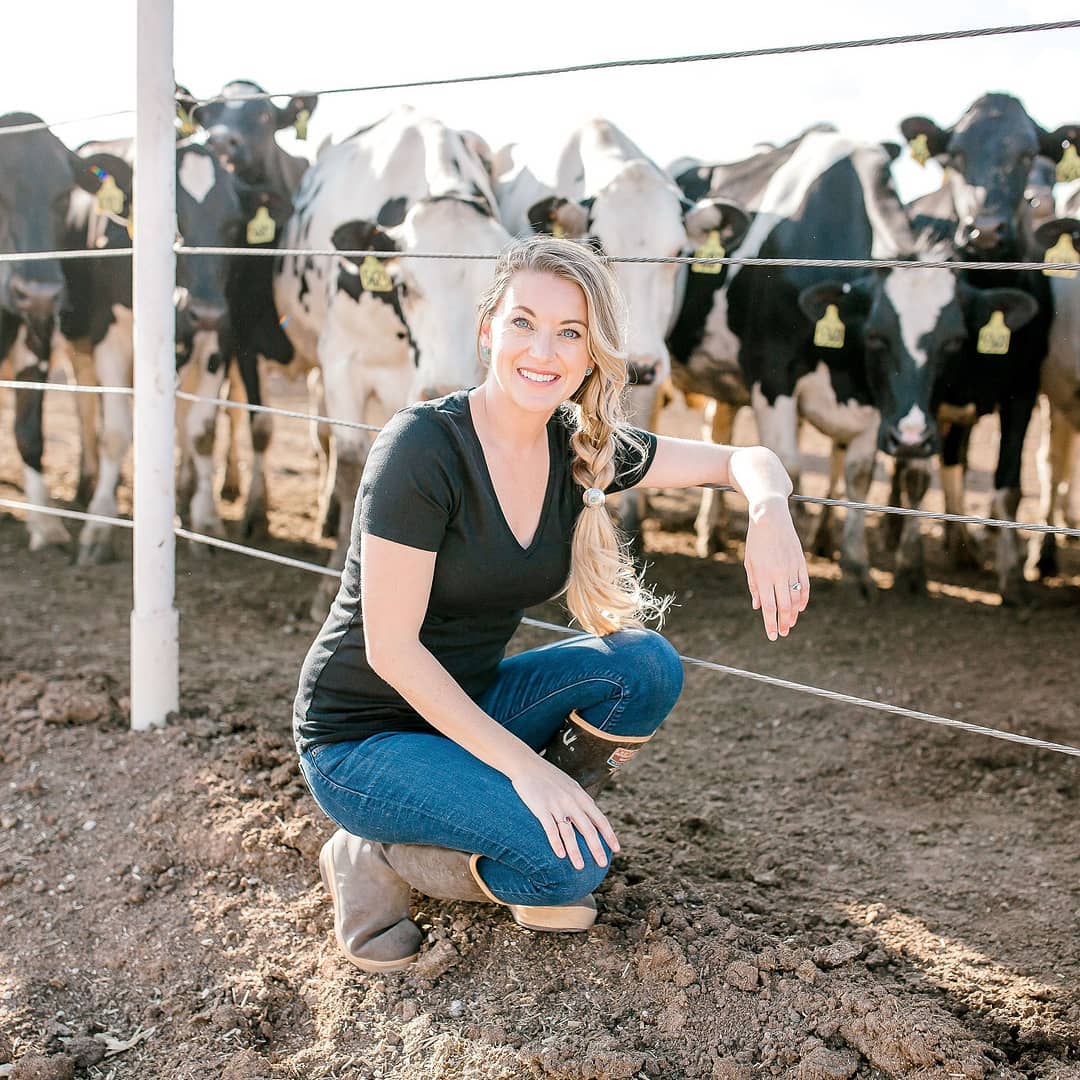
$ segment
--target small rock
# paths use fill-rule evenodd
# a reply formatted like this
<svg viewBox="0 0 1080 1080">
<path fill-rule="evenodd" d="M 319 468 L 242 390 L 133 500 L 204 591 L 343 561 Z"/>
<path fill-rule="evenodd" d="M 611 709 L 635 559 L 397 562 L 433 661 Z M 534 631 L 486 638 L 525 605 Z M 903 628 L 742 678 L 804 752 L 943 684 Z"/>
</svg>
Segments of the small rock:
<svg viewBox="0 0 1080 1080">
<path fill-rule="evenodd" d="M 813 985 L 817 980 L 819 974 L 819 970 L 813 962 L 809 960 L 805 960 L 796 967 L 795 972 L 796 976 L 803 981 Z"/>
<path fill-rule="evenodd" d="M 836 968 L 860 956 L 862 952 L 862 946 L 850 941 L 842 940 L 828 946 L 819 947 L 814 950 L 813 959 L 818 966 L 827 969 Z"/>
<path fill-rule="evenodd" d="M 10 1038 L 2 1031 L 0 1031 L 0 1064 L 7 1064 L 11 1062 L 13 1054 L 13 1048 Z"/>
<path fill-rule="evenodd" d="M 104 1059 L 106 1052 L 106 1045 L 101 1041 L 89 1036 L 78 1036 L 66 1041 L 66 1052 L 74 1058 L 76 1069 L 85 1069 L 97 1064 Z"/>
<path fill-rule="evenodd" d="M 404 999 L 402 1002 L 402 1019 L 406 1024 L 417 1017 L 419 1010 L 419 1003 L 414 999 Z"/>
<path fill-rule="evenodd" d="M 225 1067 L 221 1074 L 221 1080 L 264 1080 L 270 1076 L 270 1067 L 253 1049 L 244 1049 L 232 1057 Z"/>
<path fill-rule="evenodd" d="M 459 1019 L 465 1014 L 465 1007 L 464 1002 L 459 999 L 451 1000 L 449 1007 L 449 1014 L 452 1018 Z"/>
<path fill-rule="evenodd" d="M 413 969 L 419 978 L 434 980 L 443 974 L 459 962 L 460 958 L 456 948 L 450 940 L 445 938 L 438 941 L 430 948 L 421 954 L 414 964 Z"/>
<path fill-rule="evenodd" d="M 97 824 L 96 819 L 88 819 L 83 823 L 82 827 L 83 831 L 91 831 L 95 829 Z"/>
<path fill-rule="evenodd" d="M 800 1060 L 797 1074 L 798 1080 L 848 1080 L 855 1075 L 858 1069 L 859 1056 L 850 1050 L 834 1051 L 820 1044 Z"/>
<path fill-rule="evenodd" d="M 7 830 L 15 828 L 18 823 L 18 818 L 14 814 L 5 813 L 0 815 L 0 828 Z"/>
<path fill-rule="evenodd" d="M 47 1057 L 39 1054 L 27 1054 L 18 1061 L 10 1075 L 10 1080 L 74 1080 L 75 1070 L 75 1059 L 67 1054 L 59 1054 Z"/>
<path fill-rule="evenodd" d="M 737 989 L 747 992 L 755 990 L 758 983 L 758 969 L 753 964 L 743 961 L 735 961 L 728 966 L 724 974 L 724 978 L 727 983 Z"/>
</svg>

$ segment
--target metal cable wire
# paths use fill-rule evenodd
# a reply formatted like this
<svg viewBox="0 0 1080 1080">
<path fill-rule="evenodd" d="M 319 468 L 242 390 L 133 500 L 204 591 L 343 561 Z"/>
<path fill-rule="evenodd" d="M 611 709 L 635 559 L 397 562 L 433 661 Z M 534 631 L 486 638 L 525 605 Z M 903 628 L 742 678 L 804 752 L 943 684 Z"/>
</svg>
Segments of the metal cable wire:
<svg viewBox="0 0 1080 1080">
<path fill-rule="evenodd" d="M 518 71 L 334 88 L 301 92 L 323 96 L 335 94 L 404 89 L 496 81 L 581 72 L 723 60 L 731 60 L 909 44 L 915 44 L 1078 28 L 1080 20 L 1065 20 L 1055 22 L 1024 24 L 825 42 L 641 59 L 604 61 Z M 226 97 L 219 95 L 200 100 L 195 104 L 207 104 L 228 101 L 265 100 L 276 97 L 293 97 L 293 92 L 260 92 Z"/>
<path fill-rule="evenodd" d="M 197 395 L 183 391 L 176 391 L 176 397 L 190 402 L 214 404 L 225 407 L 238 409 L 254 413 L 260 413 L 302 419 L 319 423 L 327 423 L 348 428 L 378 432 L 381 427 L 364 423 L 332 418 L 323 416 L 230 400 Z"/>
<path fill-rule="evenodd" d="M 845 704 L 850 704 L 1030 746 L 1080 757 L 1080 747 L 1046 741 L 890 704 L 862 698 L 692 657 L 679 656 L 683 663 L 793 691 L 804 693 Z M 176 535 L 190 541 L 316 573 L 325 577 L 340 578 L 340 571 L 301 560 L 278 555 L 176 527 Z M 524 624 L 570 636 L 584 636 L 582 631 L 525 617 L 521 620 Z"/>
<path fill-rule="evenodd" d="M 30 262 L 57 259 L 83 259 L 132 257 L 132 248 L 105 248 L 103 249 L 83 249 L 29 252 L 12 252 L 0 253 L 0 263 L 26 261 Z"/>
<path fill-rule="evenodd" d="M 49 506 L 37 505 L 23 501 L 0 498 L 0 507 L 20 510 L 88 522 L 118 526 L 131 529 L 135 526 L 132 520 L 92 514 Z"/>
<path fill-rule="evenodd" d="M 77 384 L 42 383 L 14 380 L 0 380 L 0 388 L 12 389 L 43 390 L 76 393 L 105 394 L 112 393 L 131 396 L 135 393 L 133 387 L 113 386 L 96 386 Z"/>
<path fill-rule="evenodd" d="M 1034 262 L 1012 261 L 1007 262 L 893 259 L 871 259 L 855 260 L 733 257 L 709 258 L 690 256 L 655 256 L 625 257 L 602 255 L 603 260 L 609 263 L 702 265 L 844 269 L 927 269 L 1029 271 L 1080 271 L 1080 262 Z M 177 244 L 173 250 L 178 254 L 271 257 L 283 256 L 316 257 L 340 256 L 350 259 L 373 257 L 380 259 L 404 258 L 446 260 L 494 261 L 500 256 L 493 254 L 412 252 L 363 250 L 194 246 Z"/>
<path fill-rule="evenodd" d="M 21 133 L 26 133 L 41 130 L 49 130 L 53 128 L 114 118 L 122 116 L 132 116 L 136 114 L 136 109 L 126 109 L 49 122 L 43 121 L 5 127 L 0 127 L 0 136 Z"/>
</svg>

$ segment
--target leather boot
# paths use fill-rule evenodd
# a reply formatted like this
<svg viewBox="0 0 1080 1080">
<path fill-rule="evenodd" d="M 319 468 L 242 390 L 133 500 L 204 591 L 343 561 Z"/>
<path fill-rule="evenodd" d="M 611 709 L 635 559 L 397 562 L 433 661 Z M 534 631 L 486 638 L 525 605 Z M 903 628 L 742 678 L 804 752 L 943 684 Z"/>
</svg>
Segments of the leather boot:
<svg viewBox="0 0 1080 1080">
<path fill-rule="evenodd" d="M 402 844 L 386 844 L 384 850 L 388 861 L 397 873 L 419 891 L 434 898 L 472 901 L 488 901 L 509 908 L 516 922 L 526 928 L 539 931 L 581 932 L 590 928 L 596 920 L 596 904 L 591 895 L 567 904 L 557 905 L 528 905 L 507 903 L 494 896 L 480 877 L 477 867 L 481 855 L 428 845 Z"/>
<path fill-rule="evenodd" d="M 588 723 L 575 711 L 571 711 L 567 719 L 542 752 L 547 761 L 556 766 L 573 778 L 594 798 L 620 767 L 633 757 L 644 743 L 653 736 L 626 736 L 605 732 Z"/>
<path fill-rule="evenodd" d="M 370 972 L 385 972 L 405 967 L 417 958 L 423 935 L 410 918 L 410 885 L 397 874 L 386 860 L 383 846 L 338 829 L 322 847 L 319 860 L 321 877 L 333 901 L 335 937 L 343 953 L 357 967 Z"/>
</svg>

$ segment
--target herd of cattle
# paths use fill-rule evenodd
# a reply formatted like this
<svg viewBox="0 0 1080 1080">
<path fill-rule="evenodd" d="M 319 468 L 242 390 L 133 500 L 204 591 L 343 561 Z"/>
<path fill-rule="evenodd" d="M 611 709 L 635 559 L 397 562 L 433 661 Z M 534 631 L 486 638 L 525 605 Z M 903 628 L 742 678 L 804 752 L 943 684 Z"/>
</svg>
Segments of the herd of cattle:
<svg viewBox="0 0 1080 1080">
<path fill-rule="evenodd" d="M 685 256 L 809 260 L 905 260 L 898 269 L 618 262 L 613 265 L 627 300 L 631 414 L 642 425 L 653 423 L 671 385 L 707 400 L 707 437 L 729 442 L 738 409 L 752 406 L 761 441 L 776 451 L 799 486 L 799 423 L 805 419 L 832 440 L 831 490 L 865 502 L 878 452 L 894 459 L 893 499 L 918 507 L 938 454 L 947 511 L 962 514 L 968 445 L 977 418 L 996 411 L 1001 419 L 993 516 L 1016 518 L 1024 437 L 1041 389 L 1051 404 L 1050 472 L 1043 508 L 1052 517 L 1080 425 L 1080 282 L 1066 272 L 945 269 L 921 264 L 950 260 L 1075 262 L 1080 238 L 1080 123 L 1045 131 L 1011 95 L 984 95 L 949 129 L 915 116 L 900 125 L 914 152 L 947 166 L 941 189 L 905 207 L 894 190 L 889 168 L 899 146 L 855 141 L 825 124 L 731 164 L 680 160 L 665 172 L 609 121 L 593 120 L 573 133 L 554 160 L 534 160 L 515 144 L 493 153 L 483 139 L 403 108 L 320 150 L 313 165 L 280 149 L 275 132 L 305 124 L 318 103 L 313 94 L 276 106 L 251 82 L 237 81 L 207 104 L 178 95 L 177 224 L 184 245 L 342 251 L 257 257 L 181 254 L 177 261 L 176 346 L 179 385 L 215 401 L 224 388 L 259 405 L 261 365 L 277 362 L 307 377 L 318 413 L 378 425 L 397 409 L 479 381 L 473 312 L 492 271 L 488 260 L 351 257 L 353 251 L 495 254 L 515 236 L 546 233 L 580 239 L 613 257 Z M 131 385 L 133 362 L 131 265 L 129 259 L 58 259 L 0 262 L 0 359 L 17 379 L 45 384 L 53 363 L 67 364 L 80 384 Z M 49 130 L 3 133 L 38 118 L 14 112 L 0 117 L 0 251 L 18 253 L 130 247 L 133 152 L 130 141 L 85 144 L 72 153 Z M 130 398 L 78 395 L 83 435 L 79 496 L 94 514 L 115 516 L 118 473 L 132 438 Z M 320 519 L 342 565 L 354 498 L 371 436 L 358 428 L 321 430 Z M 180 403 L 181 488 L 192 530 L 223 535 L 212 488 L 215 405 Z M 16 390 L 15 427 L 28 501 L 44 506 L 42 390 Z M 268 415 L 252 413 L 254 459 L 243 522 L 246 536 L 265 531 Z M 848 510 L 841 545 L 843 572 L 864 592 L 872 589 L 863 514 Z M 998 587 L 1008 602 L 1024 595 L 1023 563 L 1016 531 L 1000 529 L 993 558 Z M 925 582 L 919 521 L 908 516 L 897 538 L 897 580 L 915 589 Z M 723 497 L 706 491 L 697 525 L 699 551 L 705 555 L 724 539 Z M 80 561 L 99 562 L 111 554 L 110 526 L 87 522 L 78 540 Z M 30 547 L 68 539 L 57 518 L 29 513 Z M 948 525 L 946 539 L 952 559 L 970 556 L 974 544 L 962 526 Z M 236 409 L 223 496 L 237 497 Z M 1048 535 L 1037 563 L 1042 574 L 1055 573 L 1054 537 Z M 621 514 L 631 532 L 640 524 L 640 505 L 627 498 Z M 816 543 L 829 551 L 827 513 Z"/>
</svg>

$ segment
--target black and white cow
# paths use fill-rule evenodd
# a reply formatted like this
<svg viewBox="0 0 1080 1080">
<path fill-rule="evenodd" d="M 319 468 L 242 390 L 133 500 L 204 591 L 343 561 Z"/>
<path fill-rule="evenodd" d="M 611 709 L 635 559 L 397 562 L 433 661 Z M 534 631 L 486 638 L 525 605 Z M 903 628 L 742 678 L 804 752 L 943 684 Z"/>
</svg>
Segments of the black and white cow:
<svg viewBox="0 0 1080 1080">
<path fill-rule="evenodd" d="M 931 456 L 941 452 L 941 434 L 936 420 L 943 372 L 979 335 L 998 313 L 1008 331 L 1017 332 L 1036 315 L 1037 303 L 1025 292 L 1010 288 L 980 289 L 969 284 L 950 269 L 920 266 L 918 257 L 909 267 L 869 272 L 851 282 L 828 281 L 803 290 L 799 301 L 807 317 L 816 323 L 833 304 L 855 348 L 862 352 L 871 399 L 881 415 L 876 441 L 879 450 L 895 459 L 893 498 L 906 507 L 918 509 L 930 483 Z M 919 593 L 926 587 L 920 523 L 916 517 L 905 517 L 900 531 L 896 562 L 896 587 Z M 948 249 L 923 252 L 922 262 L 940 261 L 948 257 Z"/>
<path fill-rule="evenodd" d="M 588 237 L 603 254 L 614 257 L 685 256 L 701 248 L 712 232 L 723 246 L 732 247 L 747 229 L 748 216 L 730 201 L 707 196 L 690 202 L 673 181 L 612 122 L 596 118 L 574 131 L 562 149 L 553 170 L 548 162 L 531 160 L 516 147 L 507 147 L 499 154 L 496 190 L 506 226 L 518 236 L 544 232 L 573 238 Z M 629 410 L 632 421 L 646 427 L 655 423 L 659 393 L 671 370 L 666 337 L 678 310 L 680 266 L 670 263 L 614 264 L 613 268 L 628 307 L 628 348 L 631 386 Z M 624 499 L 621 515 L 624 528 L 633 536 L 640 531 L 641 497 Z"/>
<path fill-rule="evenodd" d="M 224 99 L 191 108 L 191 121 L 206 131 L 207 144 L 236 176 L 248 221 L 265 213 L 273 223 L 273 239 L 241 236 L 241 246 L 256 248 L 278 247 L 292 208 L 292 199 L 310 162 L 286 152 L 276 141 L 276 132 L 298 124 L 301 130 L 317 106 L 317 95 L 297 95 L 280 107 L 268 99 L 251 99 L 250 95 L 264 93 L 258 84 L 243 79 L 227 82 L 218 96 Z M 295 356 L 291 343 L 282 331 L 273 299 L 273 260 L 264 256 L 234 259 L 228 294 L 230 312 L 234 312 L 233 333 L 234 354 L 227 358 L 232 398 L 243 394 L 251 405 L 263 404 L 259 362 L 293 363 Z M 265 459 L 272 436 L 272 418 L 269 414 L 249 413 L 253 457 L 251 476 L 241 530 L 246 538 L 265 534 L 267 527 Z M 221 497 L 233 500 L 240 494 L 237 439 L 241 416 L 239 410 L 230 409 L 230 442 Z M 315 408 L 320 412 L 321 398 L 316 393 Z"/>
<path fill-rule="evenodd" d="M 91 358 L 97 379 L 102 385 L 132 386 L 134 357 L 131 266 L 128 260 L 79 261 L 65 265 L 70 297 L 60 327 L 77 355 Z M 181 389 L 217 399 L 225 374 L 224 358 L 231 346 L 226 290 L 231 259 L 220 255 L 179 255 L 176 274 L 176 347 Z M 206 147 L 188 144 L 177 147 L 177 227 L 187 245 L 225 247 L 237 244 L 245 221 L 234 180 Z M 212 488 L 212 452 L 215 405 L 178 403 L 177 418 L 183 457 L 194 471 L 190 501 L 190 522 L 193 530 L 223 536 L 225 530 L 215 507 Z M 99 152 L 93 143 L 79 149 L 91 167 L 108 171 L 124 196 L 124 209 L 116 214 L 102 209 L 92 197 L 73 197 L 68 218 L 69 246 L 130 246 L 128 227 L 132 178 L 130 163 Z M 103 395 L 103 423 L 99 441 L 100 465 L 90 511 L 99 515 L 116 516 L 116 490 L 123 461 L 132 438 L 131 400 L 117 395 Z M 79 537 L 79 561 L 85 564 L 105 562 L 114 556 L 112 526 L 88 522 Z"/>
<path fill-rule="evenodd" d="M 799 306 L 803 291 L 824 281 L 855 282 L 859 272 L 807 267 L 759 267 L 734 265 L 722 276 L 689 272 L 680 314 L 668 339 L 674 362 L 686 366 L 679 379 L 700 392 L 719 396 L 729 416 L 749 398 L 757 421 L 759 438 L 779 455 L 797 487 L 801 470 L 797 438 L 800 418 L 805 418 L 834 441 L 831 489 L 843 474 L 849 499 L 864 501 L 872 476 L 879 421 L 856 335 L 837 334 L 817 346 L 818 328 Z M 703 192 L 735 198 L 755 214 L 750 229 L 731 255 L 745 258 L 838 259 L 894 258 L 911 250 L 911 237 L 904 211 L 892 186 L 889 165 L 898 148 L 892 145 L 859 143 L 832 130 L 816 128 L 781 147 L 727 166 L 693 168 L 678 180 L 691 197 Z M 841 563 L 867 595 L 875 588 L 869 574 L 864 514 L 850 510 L 845 519 Z M 698 518 L 699 550 L 709 550 L 723 513 L 718 500 L 711 499 Z M 823 535 L 827 536 L 828 516 L 822 515 Z"/>
<path fill-rule="evenodd" d="M 1068 125 L 1050 134 L 1035 123 L 1015 97 L 995 92 L 979 98 L 952 128 L 942 128 L 926 117 L 909 117 L 899 125 L 908 142 L 925 140 L 925 150 L 948 168 L 942 189 L 916 200 L 909 209 L 921 246 L 948 241 L 961 258 L 976 261 L 1029 261 L 1042 256 L 1031 240 L 1030 205 L 1024 194 L 1039 153 L 1055 162 L 1061 159 L 1066 144 L 1076 143 L 1080 125 Z M 941 417 L 949 422 L 942 448 L 942 481 L 947 512 L 964 514 L 964 477 L 971 432 L 977 417 L 998 412 L 1001 432 L 991 516 L 1015 520 L 1021 494 L 1021 462 L 1023 442 L 1039 390 L 1041 364 L 1046 354 L 1051 315 L 1049 282 L 1038 272 L 979 271 L 966 273 L 968 283 L 982 288 L 1011 287 L 1027 291 L 1039 306 L 1036 315 L 1010 338 L 1007 354 L 979 354 L 975 337 L 969 336 L 962 351 L 944 365 L 940 398 Z M 1006 603 L 1022 602 L 1026 594 L 1019 538 L 1012 529 L 998 529 L 994 562 L 1000 591 Z M 970 559 L 973 548 L 964 526 L 946 523 L 946 537 L 950 560 Z"/>
<path fill-rule="evenodd" d="M 41 123 L 40 117 L 27 113 L 10 113 L 0 116 L 0 251 L 10 253 L 64 250 L 68 245 L 65 220 L 73 192 L 97 193 L 102 182 L 89 166 L 47 130 L 5 133 L 1 129 Z M 62 354 L 57 322 L 65 300 L 65 279 L 59 259 L 0 262 L 0 365 L 8 366 L 18 381 L 46 383 L 53 351 Z M 42 390 L 15 390 L 15 436 L 24 469 L 24 492 L 30 504 L 48 506 L 48 491 L 43 474 Z M 31 550 L 69 540 L 68 532 L 58 518 L 30 511 L 27 518 Z"/>
<path fill-rule="evenodd" d="M 289 255 L 282 257 L 275 278 L 275 302 L 297 354 L 321 368 L 329 416 L 378 425 L 403 406 L 474 384 L 481 379 L 475 339 L 475 310 L 493 272 L 490 260 L 387 259 Z M 456 131 L 405 106 L 323 151 L 301 184 L 283 242 L 289 248 L 497 254 L 511 239 L 499 220 L 487 172 Z M 369 431 L 338 426 L 334 430 L 335 486 L 341 508 L 338 542 L 330 565 L 343 566 L 351 526 L 353 501 L 372 437 Z M 325 612 L 325 589 L 314 604 Z"/>
</svg>

